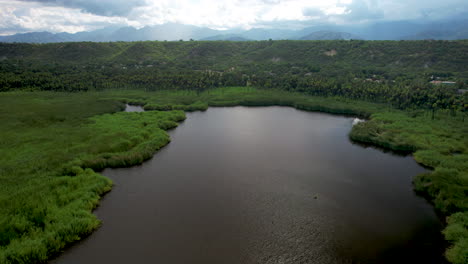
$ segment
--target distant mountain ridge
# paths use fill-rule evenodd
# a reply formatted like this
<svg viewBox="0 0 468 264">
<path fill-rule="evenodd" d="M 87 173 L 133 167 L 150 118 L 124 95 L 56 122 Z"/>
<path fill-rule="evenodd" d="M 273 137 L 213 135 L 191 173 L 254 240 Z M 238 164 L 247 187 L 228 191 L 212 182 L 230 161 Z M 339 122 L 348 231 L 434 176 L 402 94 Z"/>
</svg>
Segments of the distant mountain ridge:
<svg viewBox="0 0 468 264">
<path fill-rule="evenodd" d="M 251 41 L 251 39 L 248 39 L 243 37 L 239 35 L 233 34 L 228 34 L 226 35 L 217 35 L 205 38 L 199 39 L 202 41 Z"/>
<path fill-rule="evenodd" d="M 468 19 L 453 19 L 455 20 L 434 21 L 430 22 L 424 21 L 391 21 L 360 25 L 335 25 L 327 24 L 314 26 L 298 30 L 270 28 L 254 28 L 247 30 L 238 29 L 218 30 L 202 27 L 172 23 L 153 26 L 147 26 L 139 29 L 131 27 L 110 27 L 89 32 L 67 33 L 34 32 L 17 34 L 8 36 L 0 36 L 0 42 L 50 43 L 59 42 L 74 42 L 91 41 L 95 42 L 128 41 L 166 40 L 170 41 L 181 40 L 219 40 L 232 41 L 265 40 L 271 39 L 276 40 L 284 39 L 299 40 L 334 40 L 338 39 L 389 40 L 410 40 L 433 39 L 451 40 L 468 38 Z"/>
<path fill-rule="evenodd" d="M 343 40 L 358 39 L 362 39 L 362 38 L 356 35 L 345 32 L 324 31 L 317 31 L 300 38 L 300 40 Z"/>
<path fill-rule="evenodd" d="M 0 36 L 0 42 L 15 42 L 38 43 L 72 42 L 90 41 L 97 42 L 124 41 L 171 40 L 184 40 L 205 38 L 219 34 L 217 30 L 187 25 L 170 23 L 161 25 L 149 27 L 149 26 L 139 29 L 132 27 L 111 27 L 93 31 L 85 32 L 79 32 L 74 34 L 66 33 L 58 33 L 54 34 L 49 32 L 40 32 L 24 33 L 7 36 Z"/>
<path fill-rule="evenodd" d="M 445 31 L 435 30 L 425 31 L 412 35 L 404 36 L 400 39 L 405 40 L 426 40 L 430 39 L 437 40 L 451 40 L 464 39 L 468 39 L 468 27 L 467 29 L 458 31 Z"/>
</svg>

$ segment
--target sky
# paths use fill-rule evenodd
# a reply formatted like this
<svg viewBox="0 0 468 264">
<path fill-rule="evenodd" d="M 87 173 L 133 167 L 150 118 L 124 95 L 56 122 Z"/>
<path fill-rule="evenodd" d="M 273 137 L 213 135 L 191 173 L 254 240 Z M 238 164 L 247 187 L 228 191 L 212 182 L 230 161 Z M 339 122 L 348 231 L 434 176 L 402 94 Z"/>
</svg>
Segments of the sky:
<svg viewBox="0 0 468 264">
<path fill-rule="evenodd" d="M 277 28 L 293 27 L 298 28 L 321 24 L 358 24 L 384 21 L 413 20 L 417 19 L 434 20 L 457 16 L 468 12 L 468 0 L 309 0 L 0 0 L 0 35 L 9 35 L 18 33 L 42 31 L 75 33 L 81 31 L 88 31 L 111 26 L 132 26 L 138 28 L 167 23 L 174 23 L 187 24 L 215 29 L 272 27 Z"/>
</svg>

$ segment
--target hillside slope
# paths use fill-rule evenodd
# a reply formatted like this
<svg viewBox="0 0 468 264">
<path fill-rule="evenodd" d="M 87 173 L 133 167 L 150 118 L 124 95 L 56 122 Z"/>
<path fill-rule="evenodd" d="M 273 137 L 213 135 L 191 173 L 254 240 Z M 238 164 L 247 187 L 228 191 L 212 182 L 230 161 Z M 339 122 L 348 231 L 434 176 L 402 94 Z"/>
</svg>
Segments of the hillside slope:
<svg viewBox="0 0 468 264">
<path fill-rule="evenodd" d="M 202 41 L 178 42 L 122 42 L 100 43 L 82 42 L 72 43 L 30 44 L 18 44 L 0 43 L 0 63 L 5 64 L 20 61 L 32 64 L 50 64 L 54 63 L 80 65 L 96 64 L 109 66 L 117 64 L 128 65 L 150 65 L 164 67 L 168 64 L 180 66 L 194 70 L 226 70 L 235 67 L 248 68 L 259 64 L 266 65 L 270 68 L 276 68 L 280 65 L 289 64 L 288 66 L 304 67 L 315 66 L 323 68 L 331 66 L 348 71 L 357 66 L 358 70 L 372 68 L 398 72 L 404 74 L 410 69 L 417 72 L 446 71 L 465 74 L 468 70 L 468 41 L 365 41 L 359 40 L 343 41 L 287 41 L 264 41 L 238 42 L 218 41 L 214 42 Z M 330 50 L 334 55 L 330 56 Z"/>
<path fill-rule="evenodd" d="M 300 38 L 302 40 L 345 40 L 356 39 L 354 40 L 362 39 L 362 37 L 349 33 L 345 32 L 325 31 L 317 31 Z"/>
</svg>

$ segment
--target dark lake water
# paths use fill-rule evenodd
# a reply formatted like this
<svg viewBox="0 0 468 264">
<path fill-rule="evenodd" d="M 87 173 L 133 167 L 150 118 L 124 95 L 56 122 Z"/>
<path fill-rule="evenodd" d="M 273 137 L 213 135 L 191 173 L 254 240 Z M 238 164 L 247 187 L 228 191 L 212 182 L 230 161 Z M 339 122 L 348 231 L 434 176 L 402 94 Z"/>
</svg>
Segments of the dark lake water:
<svg viewBox="0 0 468 264">
<path fill-rule="evenodd" d="M 68 249 L 52 263 L 201 263 L 320 263 L 443 263 L 443 241 L 440 234 L 441 225 L 432 208 L 424 199 L 414 194 L 411 180 L 417 174 L 426 171 L 410 157 L 397 156 L 371 148 L 365 148 L 351 143 L 347 136 L 352 126 L 353 118 L 306 112 L 284 107 L 234 108 L 210 108 L 205 112 L 187 113 L 187 120 L 170 133 L 172 142 L 151 159 L 140 166 L 120 169 L 106 169 L 103 173 L 114 181 L 115 185 L 112 191 L 105 196 L 95 213 L 103 222 L 103 226 L 88 238 Z"/>
</svg>

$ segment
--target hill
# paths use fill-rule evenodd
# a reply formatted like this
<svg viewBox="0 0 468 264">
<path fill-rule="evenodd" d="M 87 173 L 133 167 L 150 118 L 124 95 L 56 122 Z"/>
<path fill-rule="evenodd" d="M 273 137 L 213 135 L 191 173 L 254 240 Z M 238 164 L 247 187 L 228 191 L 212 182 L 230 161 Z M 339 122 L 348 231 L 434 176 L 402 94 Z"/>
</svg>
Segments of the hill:
<svg viewBox="0 0 468 264">
<path fill-rule="evenodd" d="M 253 41 L 237 42 L 221 41 L 211 42 L 207 41 L 145 42 L 123 42 L 95 43 L 89 42 L 38 44 L 18 44 L 0 43 L 0 65 L 12 65 L 20 62 L 31 67 L 47 65 L 51 68 L 54 64 L 92 67 L 103 67 L 120 68 L 124 66 L 136 68 L 151 65 L 160 70 L 175 67 L 179 69 L 225 71 L 234 67 L 237 72 L 260 67 L 273 72 L 285 69 L 290 72 L 292 66 L 296 70 L 304 73 L 318 71 L 323 74 L 332 72 L 342 75 L 346 73 L 362 73 L 362 70 L 371 70 L 396 76 L 439 72 L 444 73 L 449 72 L 453 75 L 467 78 L 468 41 L 365 41 L 359 40 L 303 41 L 284 40 L 286 41 Z"/>
<path fill-rule="evenodd" d="M 445 40 L 443 39 L 449 40 L 464 39 L 468 39 L 468 29 L 456 31 L 438 30 L 424 31 L 413 35 L 405 36 L 400 39 L 404 40 Z"/>
<path fill-rule="evenodd" d="M 379 40 L 396 40 L 405 39 L 409 40 L 428 39 L 441 39 L 445 40 L 464 39 L 468 38 L 466 27 L 468 20 L 458 18 L 449 20 L 435 21 L 421 21 L 417 20 L 401 21 L 390 21 L 367 24 L 346 25 L 324 24 L 295 30 L 280 28 L 254 28 L 247 30 L 241 29 L 218 30 L 202 27 L 172 23 L 144 27 L 139 29 L 131 27 L 112 27 L 86 32 L 79 32 L 74 34 L 66 33 L 35 32 L 18 34 L 7 36 L 0 36 L 0 42 L 42 43 L 73 42 L 91 41 L 96 42 L 122 41 L 173 40 L 228 40 L 222 36 L 234 36 L 238 38 L 253 40 L 260 40 L 309 39 L 356 39 Z M 426 35 L 430 32 L 430 37 Z"/>
<path fill-rule="evenodd" d="M 229 34 L 225 35 L 218 35 L 200 39 L 202 41 L 250 41 L 250 40 L 239 35 L 233 34 Z"/>
<path fill-rule="evenodd" d="M 302 40 L 348 40 L 353 39 L 357 40 L 362 39 L 361 37 L 345 32 L 324 31 L 318 31 L 307 35 L 300 38 Z"/>
</svg>

